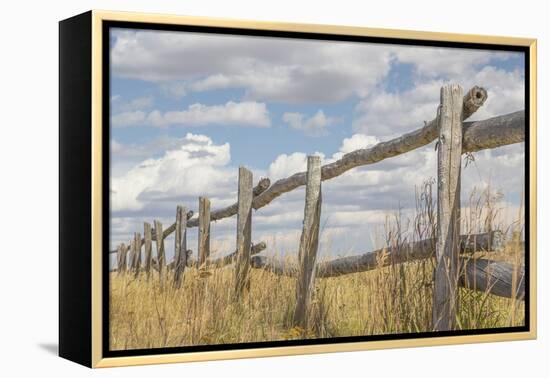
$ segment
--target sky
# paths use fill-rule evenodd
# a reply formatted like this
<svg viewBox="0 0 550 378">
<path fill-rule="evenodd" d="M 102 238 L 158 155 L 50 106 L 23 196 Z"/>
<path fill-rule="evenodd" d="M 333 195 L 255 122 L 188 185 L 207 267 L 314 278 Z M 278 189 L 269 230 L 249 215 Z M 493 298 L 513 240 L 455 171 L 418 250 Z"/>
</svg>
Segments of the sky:
<svg viewBox="0 0 550 378">
<path fill-rule="evenodd" d="M 489 97 L 485 104 L 470 120 L 479 120 L 524 109 L 524 54 L 516 52 L 328 41 L 126 29 L 111 29 L 110 63 L 111 67 L 110 122 L 111 177 L 110 181 L 111 231 L 111 249 L 122 242 L 128 243 L 135 231 L 143 234 L 143 223 L 159 219 L 166 227 L 174 222 L 177 204 L 198 212 L 198 196 L 210 197 L 213 210 L 235 203 L 237 196 L 238 166 L 245 166 L 253 172 L 254 181 L 267 176 L 272 182 L 305 170 L 307 155 L 321 155 L 323 165 L 357 149 L 365 148 L 419 128 L 435 117 L 441 86 L 451 82 L 459 83 L 466 91 L 474 85 L 486 87 Z M 382 245 L 385 221 L 399 210 L 404 217 L 414 217 L 415 191 L 423 182 L 436 178 L 436 152 L 432 144 L 377 164 L 356 168 L 322 184 L 323 198 L 321 222 L 320 253 L 325 256 L 360 254 Z M 464 209 L 468 207 L 471 192 L 489 187 L 501 193 L 498 202 L 503 222 L 509 224 L 517 218 L 523 192 L 524 170 L 524 147 L 523 143 L 474 153 L 475 162 L 462 168 L 462 197 Z M 271 204 L 253 213 L 252 242 L 266 241 L 269 253 L 297 253 L 303 216 L 305 190 L 301 187 L 274 200 Z M 235 250 L 236 216 L 212 223 L 212 253 L 222 255 Z M 196 253 L 197 228 L 188 230 L 188 247 Z M 173 236 L 166 240 L 168 260 L 173 253 Z"/>
</svg>

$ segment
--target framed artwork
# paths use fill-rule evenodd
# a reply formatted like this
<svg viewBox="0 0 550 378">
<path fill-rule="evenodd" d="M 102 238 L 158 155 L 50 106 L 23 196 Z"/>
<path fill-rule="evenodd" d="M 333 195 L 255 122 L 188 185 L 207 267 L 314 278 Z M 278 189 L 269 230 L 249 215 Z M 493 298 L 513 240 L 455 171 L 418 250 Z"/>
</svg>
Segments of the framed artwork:
<svg viewBox="0 0 550 378">
<path fill-rule="evenodd" d="M 536 338 L 536 40 L 340 26 L 274 23 L 175 16 L 92 11 L 60 22 L 60 356 L 87 366 L 98 367 L 525 339 Z"/>
</svg>

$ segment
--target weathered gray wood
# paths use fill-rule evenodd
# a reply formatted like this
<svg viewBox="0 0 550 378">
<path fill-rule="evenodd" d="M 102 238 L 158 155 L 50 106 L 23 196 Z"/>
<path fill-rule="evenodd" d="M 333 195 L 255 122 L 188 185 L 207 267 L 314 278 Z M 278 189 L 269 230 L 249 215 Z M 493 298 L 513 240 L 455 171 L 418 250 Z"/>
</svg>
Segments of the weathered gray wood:
<svg viewBox="0 0 550 378">
<path fill-rule="evenodd" d="M 145 258 L 144 267 L 147 275 L 147 279 L 150 278 L 152 262 L 152 228 L 150 223 L 144 221 L 144 260 Z"/>
<path fill-rule="evenodd" d="M 516 269 L 517 279 L 517 285 L 514 285 L 513 279 L 514 271 L 514 265 L 506 262 L 493 261 L 485 259 L 462 259 L 461 263 L 462 269 L 459 284 L 463 287 L 477 291 L 490 293 L 501 297 L 512 298 L 513 287 L 517 288 L 515 292 L 517 300 L 525 301 L 525 271 L 524 266 L 520 266 Z"/>
<path fill-rule="evenodd" d="M 220 268 L 231 264 L 237 261 L 238 250 L 222 257 L 208 261 L 207 264 L 210 267 L 216 268 Z M 250 252 L 251 257 L 252 256 L 256 255 L 266 249 L 266 243 L 262 241 L 256 244 L 252 245 Z"/>
<path fill-rule="evenodd" d="M 386 142 L 382 142 L 368 149 L 360 149 L 346 154 L 343 158 L 322 167 L 322 180 L 328 180 L 338 176 L 355 167 L 373 164 L 392 157 L 408 152 L 432 142 L 437 136 L 437 128 L 430 122 L 423 128 Z M 521 110 L 516 112 L 480 121 L 463 123 L 463 153 L 495 148 L 525 141 L 525 112 Z M 265 206 L 284 193 L 289 192 L 305 184 L 305 172 L 301 172 L 284 179 L 279 180 L 272 186 L 253 200 L 253 208 L 257 210 Z M 211 220 L 213 221 L 233 216 L 237 213 L 237 205 L 235 204 L 223 209 L 211 212 Z M 198 218 L 188 220 L 187 227 L 198 227 Z M 164 231 L 165 238 L 175 230 L 175 223 Z M 109 252 L 116 253 L 116 249 Z"/>
<path fill-rule="evenodd" d="M 129 254 L 129 270 L 133 272 L 135 269 L 135 239 L 132 239 L 130 242 L 129 247 L 130 245 Z"/>
<path fill-rule="evenodd" d="M 460 183 L 462 148 L 463 88 L 456 84 L 450 84 L 441 87 L 441 96 L 438 149 L 438 167 L 437 172 L 438 182 L 436 263 L 434 277 L 433 304 L 432 318 L 434 330 L 439 331 L 451 330 L 455 328 L 458 309 L 458 295 L 460 231 Z"/>
<path fill-rule="evenodd" d="M 174 232 L 176 228 L 176 224 L 174 222 L 173 224 L 168 227 L 169 228 L 164 229 L 163 234 L 163 238 L 165 239 L 169 236 Z M 191 209 L 187 213 L 187 221 L 188 221 L 193 217 L 194 213 Z M 153 229 L 152 240 L 156 240 L 156 235 L 154 230 Z"/>
<path fill-rule="evenodd" d="M 239 167 L 238 192 L 237 232 L 236 241 L 236 247 L 237 257 L 235 267 L 235 281 L 234 296 L 236 300 L 240 299 L 244 292 L 248 291 L 250 283 L 249 271 L 250 269 L 251 243 L 251 228 L 252 210 L 253 188 L 253 179 L 252 172 L 244 167 Z"/>
<path fill-rule="evenodd" d="M 436 239 L 426 239 L 395 247 L 383 248 L 360 255 L 339 258 L 318 264 L 317 273 L 317 277 L 335 277 L 348 274 L 367 271 L 391 265 L 429 258 L 435 257 L 435 253 Z M 475 252 L 495 252 L 502 251 L 504 246 L 504 240 L 501 232 L 497 230 L 488 233 L 467 235 L 461 235 L 460 240 L 460 252 L 468 254 Z"/>
<path fill-rule="evenodd" d="M 210 200 L 205 197 L 199 197 L 199 218 L 198 243 L 198 247 L 199 265 L 204 264 L 207 260 L 210 254 Z"/>
<path fill-rule="evenodd" d="M 308 156 L 307 163 L 307 174 L 306 193 L 303 226 L 300 242 L 298 257 L 299 263 L 298 275 L 296 285 L 296 306 L 293 319 L 295 325 L 307 329 L 308 323 L 308 316 L 314 288 L 316 264 L 319 234 L 322 197 L 321 192 L 321 161 L 319 156 Z"/>
<path fill-rule="evenodd" d="M 174 268 L 174 287 L 179 288 L 181 287 L 182 280 L 182 276 L 187 263 L 187 254 L 186 225 L 186 221 L 185 214 L 187 214 L 187 209 L 182 206 L 177 206 L 176 215 L 175 243 Z"/>
<path fill-rule="evenodd" d="M 477 259 L 461 258 L 460 263 L 462 268 L 460 272 L 459 286 L 473 290 L 511 299 L 512 287 L 512 277 L 513 265 L 502 261 L 494 261 L 486 259 Z M 289 264 L 283 261 L 270 259 L 265 256 L 254 256 L 251 260 L 251 267 L 255 269 L 262 269 L 277 275 L 292 277 L 297 277 L 297 267 Z M 518 268 L 518 284 L 516 292 L 518 300 L 524 300 L 525 294 L 525 270 L 523 265 Z M 323 269 L 320 264 L 316 274 L 317 278 L 335 277 L 333 273 L 337 268 L 330 268 L 332 262 L 327 262 Z M 405 258 L 395 263 L 403 263 L 433 257 L 433 252 L 429 256 L 423 253 L 404 255 L 406 254 L 399 255 Z M 345 273 L 341 270 L 338 275 L 353 273 L 363 272 L 375 269 L 379 266 L 375 264 L 365 264 L 360 267 L 351 269 Z M 391 263 L 384 263 L 383 266 L 391 265 Z M 372 251 L 371 255 L 376 255 Z"/>
<path fill-rule="evenodd" d="M 157 238 L 156 240 L 157 256 L 157 260 L 159 275 L 161 282 L 163 281 L 166 268 L 165 250 L 164 243 L 164 238 Z M 157 235 L 162 235 L 162 223 L 156 219 L 154 222 L 155 230 Z"/>
<path fill-rule="evenodd" d="M 140 233 L 135 233 L 134 236 L 134 246 L 135 250 L 134 255 L 134 267 L 133 267 L 136 279 L 138 277 L 141 267 L 141 238 Z"/>
<path fill-rule="evenodd" d="M 193 251 L 189 248 L 186 252 L 186 254 L 187 262 L 186 267 L 198 267 L 197 261 L 192 258 Z M 158 263 L 156 258 L 152 258 L 152 267 L 158 272 L 159 270 Z M 174 269 L 175 267 L 175 261 L 171 261 L 171 262 L 167 264 L 165 268 L 169 271 Z"/>
<path fill-rule="evenodd" d="M 322 180 L 327 180 L 338 176 L 355 167 L 375 163 L 388 158 L 402 154 L 428 144 L 438 136 L 438 123 L 437 118 L 429 122 L 422 128 L 386 142 L 382 142 L 370 148 L 357 150 L 344 155 L 341 159 L 322 167 Z M 296 188 L 306 184 L 306 172 L 301 172 L 284 179 L 279 180 L 270 186 L 270 188 L 254 199 L 253 204 L 254 209 L 258 209 L 266 205 L 279 196 Z M 483 105 L 487 97 L 486 91 L 483 88 L 475 87 L 468 92 L 464 98 L 465 107 L 463 114 L 465 119 L 472 115 L 477 109 Z"/>
<path fill-rule="evenodd" d="M 491 149 L 517 143 L 524 142 L 526 129 L 525 122 L 525 112 L 522 110 L 516 112 L 487 119 L 482 121 L 470 122 L 463 123 L 463 153 L 470 152 L 474 152 L 486 149 Z"/>
<path fill-rule="evenodd" d="M 225 208 L 213 211 L 211 211 L 210 216 L 210 220 L 214 221 L 222 219 L 233 216 L 237 214 L 238 206 L 237 202 Z M 253 189 L 254 197 L 260 194 L 268 188 L 270 184 L 269 178 L 261 178 L 258 183 Z M 194 227 L 198 227 L 199 223 L 198 218 L 190 219 L 194 213 L 192 211 L 188 213 L 188 218 L 187 227 L 190 228 Z M 165 238 L 171 234 L 175 229 L 175 222 L 164 231 L 164 236 Z M 153 239 L 155 239 L 155 235 L 153 235 Z"/>
<path fill-rule="evenodd" d="M 117 251 L 118 251 L 117 256 L 117 272 L 119 273 L 123 273 L 125 272 L 127 267 L 126 258 L 127 251 L 126 247 L 124 243 L 121 243 L 118 248 Z"/>
<path fill-rule="evenodd" d="M 317 268 L 316 277 L 324 278 L 333 277 L 368 271 L 392 265 L 426 259 L 435 257 L 436 239 L 425 239 L 419 241 L 403 244 L 398 247 L 390 247 L 382 248 L 359 255 L 349 256 L 338 258 L 329 261 L 318 263 Z M 501 231 L 495 230 L 487 233 L 466 235 L 460 235 L 460 252 L 468 255 L 474 252 L 498 252 L 503 250 L 505 242 Z M 265 256 L 255 256 L 251 261 L 254 268 L 263 268 L 268 260 Z M 288 275 L 295 275 L 295 268 L 291 264 L 287 268 Z"/>
</svg>

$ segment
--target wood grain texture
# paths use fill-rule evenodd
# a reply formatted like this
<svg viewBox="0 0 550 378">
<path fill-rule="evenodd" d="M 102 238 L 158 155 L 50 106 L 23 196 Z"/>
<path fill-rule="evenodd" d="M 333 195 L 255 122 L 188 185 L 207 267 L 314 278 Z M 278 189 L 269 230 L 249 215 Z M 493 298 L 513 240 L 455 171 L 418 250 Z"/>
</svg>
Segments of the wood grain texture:
<svg viewBox="0 0 550 378">
<path fill-rule="evenodd" d="M 210 220 L 214 221 L 222 219 L 236 215 L 238 210 L 238 204 L 236 201 L 235 203 L 222 209 L 211 211 L 210 216 Z M 258 195 L 267 189 L 270 185 L 270 178 L 261 178 L 258 183 L 253 190 L 254 196 Z M 194 213 L 191 211 L 188 215 L 188 220 L 187 227 L 190 228 L 194 227 L 198 227 L 199 223 L 198 218 L 190 219 Z M 175 222 L 164 231 L 164 236 L 165 238 L 171 234 L 175 229 Z"/>
<path fill-rule="evenodd" d="M 359 255 L 342 257 L 327 261 L 317 264 L 317 269 L 316 276 L 321 278 L 336 277 L 344 275 L 368 271 L 392 265 L 421 260 L 435 257 L 435 253 L 436 239 L 426 239 L 404 244 L 397 247 L 388 247 L 382 248 Z M 469 255 L 474 252 L 495 252 L 502 251 L 504 247 L 504 239 L 501 231 L 496 230 L 488 233 L 465 235 L 461 235 L 460 240 L 460 252 L 464 254 Z M 265 263 L 269 261 L 265 256 L 255 256 L 251 261 L 256 268 L 262 268 Z M 295 273 L 295 268 L 290 268 L 291 275 Z"/>
<path fill-rule="evenodd" d="M 321 160 L 319 156 L 308 156 L 307 163 L 306 194 L 303 225 L 298 254 L 299 266 L 296 284 L 296 306 L 293 319 L 294 325 L 306 329 L 308 325 L 308 316 L 314 288 L 317 254 L 319 238 L 320 219 L 322 198 L 321 191 Z"/>
<path fill-rule="evenodd" d="M 118 273 L 123 273 L 126 271 L 127 267 L 126 257 L 127 255 L 127 249 L 124 243 L 121 243 L 118 248 L 117 251 L 118 251 L 117 256 L 117 269 Z"/>
<path fill-rule="evenodd" d="M 462 146 L 463 89 L 460 85 L 450 84 L 441 87 L 441 100 L 439 120 L 438 158 L 437 177 L 438 182 L 437 199 L 437 220 L 436 263 L 434 277 L 433 309 L 432 313 L 433 329 L 437 331 L 453 330 L 456 326 L 456 321 L 458 309 L 458 295 L 460 231 L 460 185 Z"/>
<path fill-rule="evenodd" d="M 181 287 L 183 273 L 187 264 L 187 256 L 186 223 L 186 219 L 187 209 L 182 206 L 177 206 L 176 213 L 175 243 L 174 256 L 174 287 L 177 288 Z"/>
<path fill-rule="evenodd" d="M 495 295 L 508 298 L 512 298 L 514 293 L 517 300 L 525 301 L 525 271 L 524 266 L 518 266 L 515 270 L 513 264 L 505 262 L 492 261 L 487 259 L 461 259 L 461 272 L 459 284 L 463 287 L 482 292 L 489 292 Z M 517 276 L 517 284 L 513 281 L 514 271 Z"/>
<path fill-rule="evenodd" d="M 164 238 L 157 238 L 156 240 L 157 258 L 157 262 L 159 274 L 159 279 L 163 282 L 166 269 L 165 247 L 164 244 Z M 155 219 L 154 224 L 157 235 L 163 235 L 162 231 L 163 227 L 161 222 Z"/>
<path fill-rule="evenodd" d="M 227 255 L 214 259 L 209 260 L 206 265 L 213 268 L 220 268 L 231 264 L 237 261 L 238 250 L 237 250 Z M 253 256 L 258 254 L 266 249 L 266 243 L 262 241 L 256 244 L 253 244 L 250 251 L 250 255 Z"/>
<path fill-rule="evenodd" d="M 424 127 L 396 138 L 389 141 L 379 143 L 371 148 L 358 150 L 348 153 L 338 160 L 322 167 L 322 180 L 327 180 L 336 177 L 353 168 L 364 165 L 372 164 L 410 151 L 425 145 L 436 139 L 438 135 L 438 120 L 437 117 L 431 121 L 426 123 Z M 254 209 L 258 209 L 266 205 L 279 196 L 300 186 L 305 185 L 306 181 L 306 172 L 301 172 L 284 179 L 279 180 L 270 186 L 270 188 L 254 199 L 253 205 Z M 475 87 L 468 92 L 464 98 L 465 107 L 463 113 L 464 119 L 468 118 L 478 109 L 483 105 L 487 97 L 486 91 L 483 88 Z"/>
<path fill-rule="evenodd" d="M 251 246 L 251 230 L 252 210 L 253 188 L 253 179 L 252 172 L 244 167 L 239 167 L 238 192 L 237 232 L 236 239 L 236 249 L 237 255 L 235 267 L 235 280 L 234 295 L 236 300 L 240 299 L 245 292 L 249 290 L 250 282 L 250 277 L 249 272 L 250 268 Z"/>
<path fill-rule="evenodd" d="M 199 197 L 199 218 L 198 243 L 198 247 L 199 265 L 204 264 L 207 260 L 210 254 L 210 200 L 205 197 Z"/>
<path fill-rule="evenodd" d="M 474 152 L 487 149 L 491 149 L 507 145 L 524 142 L 525 138 L 525 112 L 522 110 L 516 112 L 487 119 L 482 121 L 470 122 L 463 123 L 463 140 L 462 144 L 463 152 Z"/>
<path fill-rule="evenodd" d="M 150 278 L 152 263 L 152 228 L 150 223 L 144 221 L 144 260 L 145 258 L 144 264 L 144 268 L 147 275 L 147 279 L 151 279 Z"/>
<path fill-rule="evenodd" d="M 133 266 L 135 277 L 137 278 L 141 269 L 141 237 L 140 233 L 135 233 L 134 236 L 134 246 L 135 250 L 134 255 L 134 262 Z"/>
<path fill-rule="evenodd" d="M 386 142 L 382 142 L 370 148 L 356 150 L 345 155 L 340 159 L 322 167 L 322 180 L 328 180 L 338 176 L 355 167 L 373 164 L 392 157 L 408 152 L 432 142 L 437 136 L 437 128 L 430 122 L 425 127 Z M 480 121 L 463 123 L 463 153 L 495 148 L 512 144 L 524 142 L 525 138 L 525 112 L 523 110 Z M 301 172 L 284 179 L 279 180 L 266 190 L 254 198 L 252 207 L 256 210 L 265 206 L 284 193 L 289 192 L 305 184 L 305 172 Z M 237 213 L 237 203 L 226 208 L 212 212 L 210 217 L 213 221 L 233 216 Z M 187 227 L 197 227 L 198 219 L 188 219 Z M 165 238 L 175 230 L 175 223 L 164 231 Z M 118 251 L 114 250 L 109 253 L 115 253 Z M 157 240 L 154 234 L 152 239 Z"/>
<path fill-rule="evenodd" d="M 498 296 L 507 298 L 511 298 L 512 288 L 512 279 L 513 265 L 509 263 L 500 261 L 494 261 L 487 259 L 480 259 L 460 258 L 460 277 L 458 282 L 459 286 L 473 290 Z M 262 269 L 277 275 L 292 277 L 297 277 L 297 267 L 290 265 L 283 261 L 270 259 L 265 256 L 254 256 L 251 260 L 251 267 L 255 269 Z M 525 300 L 525 270 L 524 266 L 517 267 L 518 284 L 515 290 L 517 300 Z M 340 268 L 339 264 L 334 264 L 334 267 L 330 267 L 330 262 L 321 269 L 321 264 L 316 273 L 317 278 L 335 277 L 333 272 Z M 399 254 L 403 259 L 394 263 L 403 263 L 433 257 L 433 250 L 429 257 L 426 253 L 410 254 Z M 357 273 L 379 268 L 376 264 L 364 264 L 360 266 L 352 267 L 346 272 L 341 270 L 338 275 Z M 389 258 L 382 266 L 387 266 L 393 263 Z"/>
<path fill-rule="evenodd" d="M 135 267 L 135 239 L 133 239 L 130 241 L 129 248 L 129 269 L 130 271 L 134 271 Z"/>
<path fill-rule="evenodd" d="M 317 276 L 322 277 L 335 277 L 348 274 L 367 271 L 391 265 L 420 260 L 428 258 L 435 257 L 435 253 L 436 239 L 426 239 L 395 247 L 383 248 L 360 255 L 339 258 L 318 264 Z M 502 234 L 499 230 L 487 233 L 468 235 L 461 235 L 460 240 L 460 249 L 461 253 L 470 254 L 474 252 L 489 251 L 501 251 L 504 247 Z"/>
</svg>

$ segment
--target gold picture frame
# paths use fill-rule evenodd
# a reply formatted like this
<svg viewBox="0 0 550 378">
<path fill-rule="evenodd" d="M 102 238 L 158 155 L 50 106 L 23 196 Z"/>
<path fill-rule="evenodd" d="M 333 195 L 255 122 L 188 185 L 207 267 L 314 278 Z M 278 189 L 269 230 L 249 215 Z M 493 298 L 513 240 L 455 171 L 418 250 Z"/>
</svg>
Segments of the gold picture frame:
<svg viewBox="0 0 550 378">
<path fill-rule="evenodd" d="M 78 171 L 85 179 L 76 185 L 90 186 L 84 208 L 89 212 L 79 217 L 90 217 L 83 224 L 71 222 L 79 215 L 70 213 L 70 206 L 81 199 L 83 195 L 65 190 L 66 199 L 60 203 L 61 233 L 72 233 L 76 239 L 89 241 L 89 251 L 80 260 L 69 255 L 74 252 L 69 242 L 60 246 L 60 355 L 93 368 L 167 363 L 353 351 L 365 350 L 535 339 L 537 334 L 536 315 L 536 234 L 537 182 L 536 178 L 537 68 L 537 39 L 370 28 L 364 27 L 267 22 L 213 18 L 93 10 L 60 23 L 60 89 L 61 187 L 71 182 L 68 176 Z M 105 25 L 109 22 L 122 22 L 140 24 L 153 24 L 157 27 L 179 25 L 274 32 L 309 33 L 337 36 L 351 36 L 412 41 L 419 44 L 435 42 L 523 47 L 528 55 L 528 76 L 525 81 L 529 88 L 528 129 L 529 168 L 528 183 L 529 215 L 528 256 L 528 330 L 514 332 L 456 335 L 365 341 L 266 347 L 120 356 L 104 356 L 105 291 L 103 285 L 105 265 L 104 236 L 104 199 L 106 184 L 104 180 L 104 149 L 108 148 L 104 134 L 105 74 L 103 66 L 106 40 Z M 82 141 L 89 145 L 89 167 L 72 167 L 65 152 L 64 134 L 68 140 L 75 137 L 67 134 L 68 121 L 90 121 L 89 129 L 83 126 Z M 82 79 L 82 73 L 66 74 L 71 59 L 76 59 L 75 64 L 85 62 L 90 77 Z M 89 349 L 74 351 L 80 340 L 84 344 L 89 341 Z M 74 93 L 75 81 L 81 87 L 83 97 Z M 69 111 L 77 106 L 85 112 L 75 115 Z M 82 315 L 79 310 L 90 314 L 74 323 L 73 319 Z M 79 49 L 89 49 L 89 54 L 82 55 Z M 82 291 L 81 298 L 75 299 L 77 289 Z M 82 40 L 78 39 L 78 33 L 82 33 Z M 80 54 L 80 58 L 74 58 L 75 54 Z"/>
</svg>

